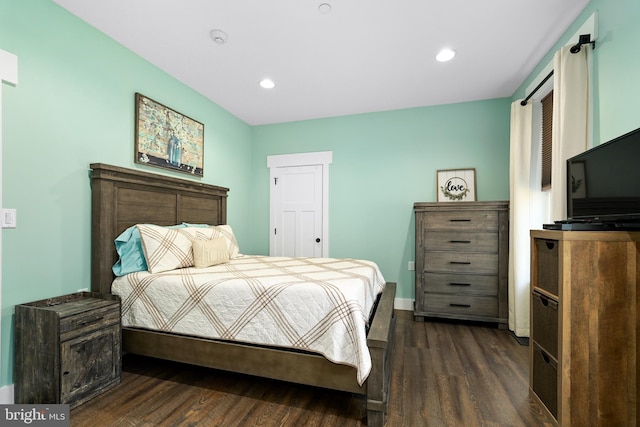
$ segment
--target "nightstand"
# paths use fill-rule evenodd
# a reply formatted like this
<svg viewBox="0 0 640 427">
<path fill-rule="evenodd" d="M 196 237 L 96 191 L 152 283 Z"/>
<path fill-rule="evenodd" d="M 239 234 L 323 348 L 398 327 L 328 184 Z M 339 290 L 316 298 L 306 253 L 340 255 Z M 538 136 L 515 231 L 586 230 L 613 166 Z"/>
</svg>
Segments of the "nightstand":
<svg viewBox="0 0 640 427">
<path fill-rule="evenodd" d="M 14 374 L 15 404 L 44 404 L 49 403 L 68 404 L 73 408 L 118 384 L 121 376 L 121 347 L 120 300 L 117 296 L 85 292 L 72 294 L 19 305 L 15 309 L 15 351 Z"/>
</svg>

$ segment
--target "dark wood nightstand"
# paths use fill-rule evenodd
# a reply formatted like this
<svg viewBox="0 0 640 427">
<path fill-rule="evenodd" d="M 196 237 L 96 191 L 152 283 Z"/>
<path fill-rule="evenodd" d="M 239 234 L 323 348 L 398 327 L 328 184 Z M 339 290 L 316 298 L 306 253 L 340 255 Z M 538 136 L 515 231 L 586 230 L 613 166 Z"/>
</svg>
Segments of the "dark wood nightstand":
<svg viewBox="0 0 640 427">
<path fill-rule="evenodd" d="M 72 294 L 19 305 L 15 308 L 15 351 L 14 374 L 15 403 L 25 404 L 32 403 L 36 404 L 55 403 L 69 404 L 73 408 L 119 383 L 121 376 L 121 345 L 120 300 L 116 296 L 85 292 Z"/>
</svg>

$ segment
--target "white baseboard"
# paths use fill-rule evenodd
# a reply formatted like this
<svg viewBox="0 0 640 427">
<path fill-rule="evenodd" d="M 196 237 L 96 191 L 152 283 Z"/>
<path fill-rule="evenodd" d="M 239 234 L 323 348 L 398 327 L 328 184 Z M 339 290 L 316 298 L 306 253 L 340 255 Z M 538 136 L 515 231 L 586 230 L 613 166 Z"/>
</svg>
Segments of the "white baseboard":
<svg viewBox="0 0 640 427">
<path fill-rule="evenodd" d="M 15 385 L 11 384 L 0 388 L 0 404 L 14 404 L 14 386 Z"/>
<path fill-rule="evenodd" d="M 412 299 L 406 299 L 396 298 L 394 301 L 394 308 L 398 310 L 400 310 L 413 311 L 414 307 L 414 300 Z"/>
</svg>

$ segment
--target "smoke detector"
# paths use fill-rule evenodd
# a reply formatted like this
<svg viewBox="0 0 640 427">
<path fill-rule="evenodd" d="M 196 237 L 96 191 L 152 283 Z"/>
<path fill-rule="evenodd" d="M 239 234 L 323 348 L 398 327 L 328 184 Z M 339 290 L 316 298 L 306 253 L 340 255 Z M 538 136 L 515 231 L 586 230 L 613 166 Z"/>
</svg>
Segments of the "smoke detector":
<svg viewBox="0 0 640 427">
<path fill-rule="evenodd" d="M 215 29 L 210 31 L 210 35 L 213 41 L 218 44 L 224 44 L 227 42 L 228 36 L 224 31 L 217 29 Z"/>
</svg>

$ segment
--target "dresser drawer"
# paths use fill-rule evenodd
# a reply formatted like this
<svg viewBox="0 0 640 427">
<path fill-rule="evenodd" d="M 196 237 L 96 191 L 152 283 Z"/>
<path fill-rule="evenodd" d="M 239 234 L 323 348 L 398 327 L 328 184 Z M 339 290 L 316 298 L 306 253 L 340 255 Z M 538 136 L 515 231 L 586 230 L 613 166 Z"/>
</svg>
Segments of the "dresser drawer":
<svg viewBox="0 0 640 427">
<path fill-rule="evenodd" d="M 497 253 L 499 244 L 497 232 L 473 232 L 451 231 L 430 231 L 426 230 L 424 234 L 425 250 L 431 250 L 465 252 L 482 252 Z"/>
<path fill-rule="evenodd" d="M 534 346 L 532 353 L 532 379 L 531 388 L 553 416 L 557 419 L 558 415 L 558 401 L 557 388 L 558 382 L 557 361 L 546 352 L 534 343 L 530 344 Z"/>
<path fill-rule="evenodd" d="M 498 317 L 498 301 L 496 297 L 484 296 L 469 296 L 445 294 L 440 294 L 426 293 L 424 296 L 424 304 L 427 312 L 438 314 L 449 314 L 466 316 Z"/>
<path fill-rule="evenodd" d="M 120 322 L 120 312 L 118 304 L 113 305 L 99 309 L 85 312 L 66 317 L 60 320 L 60 341 L 63 342 L 77 336 L 86 334 L 109 326 Z"/>
<path fill-rule="evenodd" d="M 443 211 L 441 212 L 431 212 L 424 217 L 424 225 L 426 229 L 434 230 L 487 231 L 494 231 L 498 229 L 498 213 L 495 211 Z"/>
<path fill-rule="evenodd" d="M 432 272 L 463 273 L 486 274 L 492 274 L 494 275 L 498 273 L 498 253 L 475 253 L 453 252 L 425 252 L 425 271 Z"/>
<path fill-rule="evenodd" d="M 552 299 L 533 291 L 531 305 L 532 321 L 535 326 L 532 330 L 532 339 L 552 356 L 557 359 L 558 355 L 558 303 Z"/>
<path fill-rule="evenodd" d="M 425 283 L 425 289 L 427 292 L 448 293 L 452 293 L 470 295 L 474 295 L 497 296 L 498 292 L 498 276 L 453 274 L 433 273 L 424 273 L 423 279 Z"/>
<path fill-rule="evenodd" d="M 537 264 L 536 268 L 537 274 L 537 283 L 532 284 L 535 286 L 545 290 L 556 296 L 558 295 L 558 284 L 559 278 L 558 271 L 559 265 L 558 252 L 559 242 L 555 240 L 539 239 L 535 239 L 535 248 L 537 255 Z"/>
</svg>

